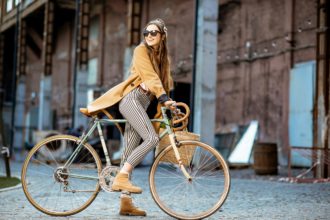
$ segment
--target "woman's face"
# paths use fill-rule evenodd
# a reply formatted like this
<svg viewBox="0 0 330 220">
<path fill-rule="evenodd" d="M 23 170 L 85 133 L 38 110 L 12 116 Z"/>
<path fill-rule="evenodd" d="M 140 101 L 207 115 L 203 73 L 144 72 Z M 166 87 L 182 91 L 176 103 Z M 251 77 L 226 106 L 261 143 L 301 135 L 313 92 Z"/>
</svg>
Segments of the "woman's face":
<svg viewBox="0 0 330 220">
<path fill-rule="evenodd" d="M 146 43 L 150 46 L 154 48 L 158 48 L 159 45 L 161 40 L 161 36 L 160 31 L 156 25 L 152 24 L 148 26 L 147 27 L 144 32 L 144 36 Z M 156 36 L 153 36 L 154 35 Z"/>
</svg>

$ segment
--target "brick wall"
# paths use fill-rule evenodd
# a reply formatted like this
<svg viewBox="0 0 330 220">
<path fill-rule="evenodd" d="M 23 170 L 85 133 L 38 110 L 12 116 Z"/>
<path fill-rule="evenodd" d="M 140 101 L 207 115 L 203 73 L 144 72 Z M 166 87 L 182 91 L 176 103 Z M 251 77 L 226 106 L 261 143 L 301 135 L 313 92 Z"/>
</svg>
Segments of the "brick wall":
<svg viewBox="0 0 330 220">
<path fill-rule="evenodd" d="M 277 142 L 284 153 L 288 150 L 288 117 L 289 75 L 291 67 L 296 63 L 315 60 L 315 39 L 316 13 L 315 2 L 306 0 L 298 1 L 288 1 L 282 0 L 274 1 L 246 0 L 244 1 L 220 1 L 220 21 L 219 26 L 221 31 L 218 37 L 218 76 L 217 99 L 217 128 L 232 123 L 245 124 L 252 120 L 259 120 L 260 127 L 259 141 Z"/>
</svg>

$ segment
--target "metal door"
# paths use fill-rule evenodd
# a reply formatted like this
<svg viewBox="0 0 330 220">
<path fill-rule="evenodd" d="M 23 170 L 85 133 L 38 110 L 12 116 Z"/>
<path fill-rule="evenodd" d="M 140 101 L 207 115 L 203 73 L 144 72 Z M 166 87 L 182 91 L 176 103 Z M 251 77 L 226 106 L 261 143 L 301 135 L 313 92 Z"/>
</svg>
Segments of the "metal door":
<svg viewBox="0 0 330 220">
<path fill-rule="evenodd" d="M 290 146 L 301 147 L 312 147 L 313 143 L 313 117 L 312 113 L 313 107 L 313 103 L 315 91 L 315 61 L 312 61 L 304 63 L 296 64 L 291 71 L 290 76 L 289 113 L 289 142 Z M 300 155 L 297 150 L 292 152 L 291 159 L 292 165 L 301 166 L 311 166 L 311 160 L 305 152 L 304 157 Z"/>
</svg>

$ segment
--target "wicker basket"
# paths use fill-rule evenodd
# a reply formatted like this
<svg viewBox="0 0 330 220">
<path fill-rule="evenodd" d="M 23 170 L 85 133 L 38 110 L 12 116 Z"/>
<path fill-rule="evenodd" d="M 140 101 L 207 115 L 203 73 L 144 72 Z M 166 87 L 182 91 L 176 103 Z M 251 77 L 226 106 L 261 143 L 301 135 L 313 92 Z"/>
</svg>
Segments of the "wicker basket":
<svg viewBox="0 0 330 220">
<path fill-rule="evenodd" d="M 190 140 L 199 141 L 201 137 L 197 134 L 186 131 L 176 131 L 175 134 L 178 141 Z M 192 148 L 187 151 L 187 149 L 178 148 L 182 162 L 185 165 L 189 165 L 192 159 L 195 149 Z M 156 148 L 155 156 L 156 156 L 163 150 L 168 146 L 171 144 L 168 135 L 167 135 L 160 140 L 159 144 Z M 161 158 L 161 161 L 166 162 L 177 164 L 178 164 L 178 162 L 175 156 L 173 149 L 171 149 L 168 153 Z"/>
</svg>

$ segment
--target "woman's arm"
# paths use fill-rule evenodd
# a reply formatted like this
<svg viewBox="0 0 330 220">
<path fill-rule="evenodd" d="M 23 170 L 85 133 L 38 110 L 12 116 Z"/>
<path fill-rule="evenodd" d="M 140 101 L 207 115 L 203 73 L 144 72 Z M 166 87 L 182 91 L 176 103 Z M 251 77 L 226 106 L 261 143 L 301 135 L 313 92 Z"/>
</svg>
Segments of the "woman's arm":
<svg viewBox="0 0 330 220">
<path fill-rule="evenodd" d="M 166 93 L 166 92 L 163 87 L 163 85 L 156 71 L 155 71 L 148 55 L 146 47 L 144 45 L 140 45 L 135 48 L 133 56 L 133 65 L 134 69 L 138 74 L 141 78 L 143 82 L 147 87 L 157 98 L 160 103 L 164 103 L 169 100 L 170 100 Z"/>
</svg>

